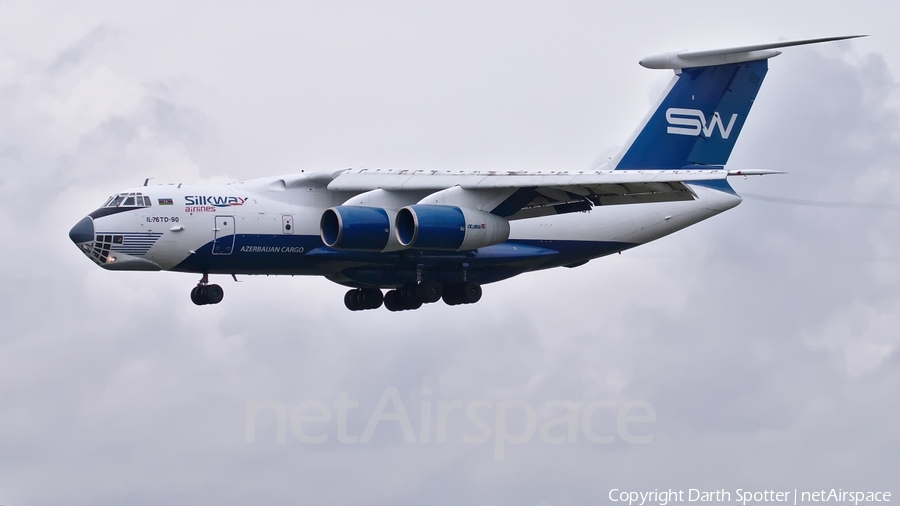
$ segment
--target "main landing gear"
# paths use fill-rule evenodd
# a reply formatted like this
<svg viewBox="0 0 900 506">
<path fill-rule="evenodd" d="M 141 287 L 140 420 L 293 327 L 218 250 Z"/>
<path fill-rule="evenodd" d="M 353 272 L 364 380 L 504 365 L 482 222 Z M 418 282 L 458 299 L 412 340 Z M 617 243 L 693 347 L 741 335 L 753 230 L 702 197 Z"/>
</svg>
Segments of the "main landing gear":
<svg viewBox="0 0 900 506">
<path fill-rule="evenodd" d="M 398 311 L 419 309 L 423 304 L 433 303 L 443 298 L 444 302 L 449 305 L 468 304 L 478 302 L 483 294 L 480 284 L 470 282 L 454 283 L 442 285 L 434 281 L 423 281 L 418 283 L 410 283 L 398 288 L 387 291 L 382 297 L 381 289 L 356 289 L 350 290 L 345 294 L 344 301 L 347 308 L 354 311 L 380 308 L 382 304 L 390 311 Z"/>
<path fill-rule="evenodd" d="M 381 290 L 377 289 L 354 289 L 347 292 L 344 298 L 345 306 L 352 311 L 375 309 L 379 308 L 382 304 L 384 300 Z"/>
<path fill-rule="evenodd" d="M 191 290 L 190 296 L 193 303 L 199 306 L 200 305 L 217 304 L 222 301 L 224 294 L 223 288 L 216 284 L 208 284 L 208 275 L 204 274 L 198 285 Z"/>
</svg>

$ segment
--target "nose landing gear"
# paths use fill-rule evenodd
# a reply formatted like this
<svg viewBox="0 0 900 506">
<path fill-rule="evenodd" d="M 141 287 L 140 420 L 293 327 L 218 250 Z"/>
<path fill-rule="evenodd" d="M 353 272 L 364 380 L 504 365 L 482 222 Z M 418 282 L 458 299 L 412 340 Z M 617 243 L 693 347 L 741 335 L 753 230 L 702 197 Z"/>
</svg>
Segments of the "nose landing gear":
<svg viewBox="0 0 900 506">
<path fill-rule="evenodd" d="M 191 290 L 190 296 L 193 303 L 199 306 L 200 305 L 217 304 L 222 301 L 224 294 L 223 288 L 216 284 L 208 284 L 208 275 L 204 274 L 198 285 Z"/>
</svg>

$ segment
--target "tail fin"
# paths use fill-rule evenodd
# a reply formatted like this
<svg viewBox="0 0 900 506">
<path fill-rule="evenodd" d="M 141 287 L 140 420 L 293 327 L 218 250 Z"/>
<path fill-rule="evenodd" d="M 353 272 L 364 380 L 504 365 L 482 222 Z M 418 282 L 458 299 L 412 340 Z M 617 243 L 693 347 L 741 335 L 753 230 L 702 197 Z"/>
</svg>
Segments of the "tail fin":
<svg viewBox="0 0 900 506">
<path fill-rule="evenodd" d="M 658 106 L 638 131 L 633 141 L 624 152 L 615 168 L 620 170 L 631 169 L 678 169 L 686 166 L 703 165 L 724 165 L 728 159 L 767 71 L 767 60 L 684 69 L 672 79 Z"/>
<path fill-rule="evenodd" d="M 775 48 L 860 37 L 850 36 L 775 43 L 715 50 L 683 51 L 648 57 L 639 62 L 645 67 L 674 69 L 676 74 L 657 104 L 634 134 L 631 140 L 613 161 L 613 167 L 618 170 L 659 169 L 675 169 L 702 166 L 722 166 L 727 162 L 768 69 L 767 60 L 781 53 Z"/>
</svg>

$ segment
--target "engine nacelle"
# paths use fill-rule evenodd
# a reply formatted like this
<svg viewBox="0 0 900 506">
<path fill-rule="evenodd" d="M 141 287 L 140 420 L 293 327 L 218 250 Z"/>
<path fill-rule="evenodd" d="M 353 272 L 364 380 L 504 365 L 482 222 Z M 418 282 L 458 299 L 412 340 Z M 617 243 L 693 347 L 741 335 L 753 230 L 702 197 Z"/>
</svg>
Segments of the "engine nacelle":
<svg viewBox="0 0 900 506">
<path fill-rule="evenodd" d="M 508 239 L 510 230 L 509 223 L 505 218 L 485 212 L 453 206 L 420 204 L 403 207 L 398 213 L 395 222 L 396 236 L 400 244 L 406 247 L 418 249 L 460 251 L 469 250 L 501 243 Z"/>
<path fill-rule="evenodd" d="M 378 207 L 358 206 L 337 206 L 325 210 L 320 221 L 320 235 L 323 242 L 326 246 L 338 249 L 365 251 L 382 251 L 388 243 L 391 231 L 391 219 L 386 210 Z"/>
</svg>

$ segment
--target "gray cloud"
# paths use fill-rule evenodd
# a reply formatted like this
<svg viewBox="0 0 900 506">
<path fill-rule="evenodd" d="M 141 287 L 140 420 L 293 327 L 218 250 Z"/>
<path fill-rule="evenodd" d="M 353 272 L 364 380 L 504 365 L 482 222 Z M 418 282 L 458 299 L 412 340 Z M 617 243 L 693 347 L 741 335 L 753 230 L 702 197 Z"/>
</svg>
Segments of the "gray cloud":
<svg viewBox="0 0 900 506">
<path fill-rule="evenodd" d="M 644 21 L 659 32 L 643 41 L 633 12 L 595 7 L 540 8 L 373 8 L 360 5 L 329 8 L 306 5 L 277 12 L 222 7 L 123 11 L 109 6 L 71 20 L 83 32 L 52 39 L 53 51 L 4 53 L 0 62 L 0 153 L 0 231 L 12 240 L 2 252 L 0 295 L 0 500 L 3 504 L 240 503 L 244 502 L 583 504 L 605 503 L 608 488 L 895 488 L 900 450 L 897 213 L 886 209 L 819 208 L 749 200 L 733 211 L 655 243 L 572 270 L 535 273 L 486 287 L 482 303 L 450 310 L 440 304 L 410 313 L 347 313 L 339 303 L 343 289 L 322 279 L 245 277 L 242 284 L 225 283 L 226 303 L 200 310 L 187 301 L 192 275 L 105 272 L 87 262 L 65 237 L 69 227 L 108 194 L 155 175 L 158 182 L 221 180 L 351 164 L 483 168 L 586 166 L 597 152 L 625 138 L 646 107 L 646 92 L 661 76 L 634 66 L 639 56 L 684 45 L 652 15 Z M 861 42 L 838 47 L 799 48 L 776 58 L 731 164 L 787 170 L 792 174 L 735 182 L 738 191 L 792 199 L 898 205 L 898 114 L 895 46 Z M 330 440 L 321 446 L 277 441 L 274 415 L 259 415 L 255 444 L 244 443 L 246 403 L 275 399 L 292 409 L 307 399 L 332 403 L 343 391 L 359 403 L 348 426 L 358 436 L 386 387 L 397 387 L 417 434 L 423 386 L 432 388 L 431 402 L 527 399 L 545 420 L 549 401 L 649 401 L 657 411 L 652 444 L 545 444 L 507 445 L 504 461 L 494 461 L 493 445 L 461 442 L 478 430 L 458 412 L 449 418 L 448 443 L 406 444 L 397 423 L 384 422 L 368 444 L 340 445 L 334 422 L 321 428 Z M 614 413 L 598 416 L 597 431 L 615 434 Z M 727 34 L 705 33 L 701 44 L 714 45 Z M 510 415 L 510 430 L 522 428 L 525 417 Z"/>
</svg>

